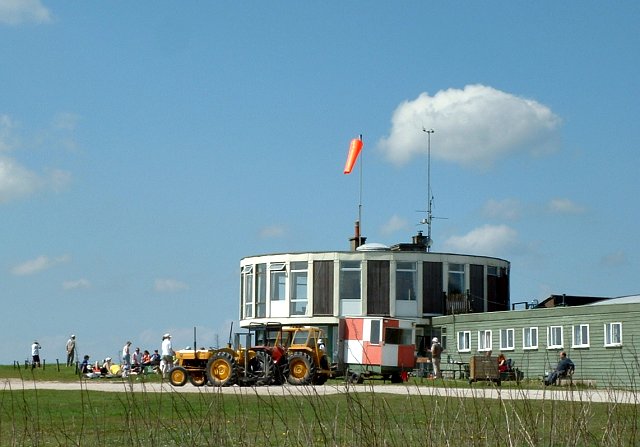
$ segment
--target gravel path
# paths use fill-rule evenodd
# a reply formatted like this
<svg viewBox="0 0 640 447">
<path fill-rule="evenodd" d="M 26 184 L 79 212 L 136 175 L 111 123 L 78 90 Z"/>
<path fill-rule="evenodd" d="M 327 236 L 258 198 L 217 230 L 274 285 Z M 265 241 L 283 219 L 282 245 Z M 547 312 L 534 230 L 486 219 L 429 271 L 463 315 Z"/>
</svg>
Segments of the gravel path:
<svg viewBox="0 0 640 447">
<path fill-rule="evenodd" d="M 482 383 L 470 388 L 449 388 L 424 385 L 386 385 L 382 384 L 302 386 L 241 387 L 236 386 L 220 388 L 210 387 L 195 387 L 189 384 L 182 387 L 174 387 L 168 383 L 146 383 L 116 379 L 107 380 L 103 379 L 87 380 L 80 382 L 26 381 L 18 379 L 0 379 L 0 389 L 13 391 L 39 389 L 44 390 L 84 390 L 108 392 L 197 393 L 210 394 L 264 395 L 285 396 L 308 395 L 328 395 L 358 392 L 373 392 L 377 394 L 402 394 L 410 396 L 433 396 L 471 398 L 482 398 L 511 400 L 518 399 L 563 400 L 587 402 L 606 402 L 640 404 L 640 393 L 613 390 L 561 389 L 554 387 L 537 390 L 518 389 L 509 387 L 501 388 Z"/>
</svg>

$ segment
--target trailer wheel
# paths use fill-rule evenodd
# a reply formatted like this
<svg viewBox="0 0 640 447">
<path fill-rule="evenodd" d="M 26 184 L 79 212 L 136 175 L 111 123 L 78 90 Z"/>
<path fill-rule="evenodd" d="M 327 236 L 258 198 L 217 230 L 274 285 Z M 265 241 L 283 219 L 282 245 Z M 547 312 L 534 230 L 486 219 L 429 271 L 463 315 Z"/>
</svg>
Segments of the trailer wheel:
<svg viewBox="0 0 640 447">
<path fill-rule="evenodd" d="M 170 370 L 169 375 L 169 380 L 172 385 L 178 387 L 184 386 L 188 380 L 189 374 L 185 368 L 180 366 L 176 366 Z"/>
<path fill-rule="evenodd" d="M 309 385 L 315 375 L 315 366 L 310 355 L 305 352 L 295 352 L 290 356 L 289 363 L 289 369 L 288 382 L 293 385 Z"/>
<path fill-rule="evenodd" d="M 199 387 L 203 386 L 207 383 L 207 379 L 206 375 L 204 371 L 200 372 L 196 372 L 192 372 L 189 376 L 189 382 L 194 386 Z"/>
<path fill-rule="evenodd" d="M 210 383 L 215 386 L 229 386 L 234 384 L 237 376 L 237 365 L 235 359 L 227 352 L 222 351 L 215 354 L 208 361 L 206 369 L 206 376 Z"/>
</svg>

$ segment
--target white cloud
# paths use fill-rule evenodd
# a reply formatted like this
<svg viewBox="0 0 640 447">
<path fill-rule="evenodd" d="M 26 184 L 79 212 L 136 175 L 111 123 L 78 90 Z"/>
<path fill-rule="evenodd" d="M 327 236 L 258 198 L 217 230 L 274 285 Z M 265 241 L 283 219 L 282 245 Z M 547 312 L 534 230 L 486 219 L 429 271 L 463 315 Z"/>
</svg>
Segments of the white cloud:
<svg viewBox="0 0 640 447">
<path fill-rule="evenodd" d="M 173 279 L 161 278 L 155 280 L 154 289 L 158 292 L 174 292 L 182 290 L 185 290 L 189 288 L 187 284 L 183 282 Z"/>
<path fill-rule="evenodd" d="M 566 198 L 557 198 L 550 200 L 547 206 L 548 211 L 555 214 L 580 214 L 585 212 L 585 208 L 582 206 Z"/>
<path fill-rule="evenodd" d="M 12 268 L 11 273 L 18 276 L 30 275 L 56 266 L 63 263 L 69 262 L 72 258 L 68 255 L 65 255 L 52 259 L 46 256 L 42 255 L 34 259 L 29 260 Z"/>
<path fill-rule="evenodd" d="M 285 232 L 284 227 L 275 225 L 265 227 L 260 230 L 260 237 L 264 239 L 277 238 L 282 237 Z"/>
<path fill-rule="evenodd" d="M 5 203 L 15 199 L 30 195 L 40 187 L 41 183 L 40 179 L 37 174 L 27 169 L 9 157 L 0 157 L 0 203 Z"/>
<path fill-rule="evenodd" d="M 446 249 L 456 252 L 471 253 L 488 256 L 504 257 L 506 252 L 517 244 L 517 232 L 508 226 L 504 225 L 494 226 L 490 225 L 485 226 L 475 229 L 462 236 L 455 236 L 448 238 L 445 242 Z"/>
<path fill-rule="evenodd" d="M 10 157 L 4 157 L 0 156 L 0 203 L 5 203 L 32 195 L 38 190 L 49 189 L 55 192 L 59 192 L 65 189 L 69 184 L 71 180 L 71 174 L 67 171 L 56 169 L 52 169 L 40 175 L 26 168 Z"/>
<path fill-rule="evenodd" d="M 40 0 L 0 0 L 0 23 L 12 25 L 17 25 L 23 23 L 46 23 L 51 21 L 52 17 L 50 11 L 42 4 Z"/>
<path fill-rule="evenodd" d="M 522 211 L 522 205 L 517 199 L 505 199 L 500 201 L 492 199 L 489 199 L 482 208 L 483 215 L 489 218 L 496 219 L 517 220 L 521 217 Z"/>
<path fill-rule="evenodd" d="M 4 203 L 29 196 L 40 190 L 48 189 L 58 193 L 67 187 L 71 180 L 71 174 L 67 171 L 55 168 L 45 169 L 43 173 L 38 173 L 24 166 L 14 157 L 7 155 L 0 155 L 0 203 Z M 17 134 L 17 125 L 8 115 L 4 114 L 0 116 L 0 154 L 13 151 L 23 146 L 21 139 Z M 78 118 L 74 115 L 66 113 L 56 117 L 54 126 L 65 131 L 74 128 Z"/>
<path fill-rule="evenodd" d="M 88 280 L 83 278 L 83 279 L 74 280 L 70 281 L 64 281 L 62 285 L 64 290 L 85 289 L 90 288 L 91 284 Z"/>
<path fill-rule="evenodd" d="M 387 222 L 382 225 L 381 229 L 381 233 L 385 235 L 389 235 L 408 228 L 408 224 L 406 220 L 401 218 L 397 215 L 393 215 Z"/>
<path fill-rule="evenodd" d="M 462 89 L 450 89 L 437 92 L 433 97 L 424 92 L 414 100 L 401 103 L 393 113 L 390 135 L 380 141 L 379 147 L 390 161 L 398 165 L 407 164 L 413 157 L 427 153 L 427 140 L 423 128 L 436 130 L 431 139 L 431 151 L 432 157 L 467 166 L 487 167 L 497 160 L 510 154 L 523 151 L 534 153 L 555 149 L 554 140 L 561 121 L 549 108 L 533 100 L 523 98 L 482 85 L 469 85 Z"/>
</svg>

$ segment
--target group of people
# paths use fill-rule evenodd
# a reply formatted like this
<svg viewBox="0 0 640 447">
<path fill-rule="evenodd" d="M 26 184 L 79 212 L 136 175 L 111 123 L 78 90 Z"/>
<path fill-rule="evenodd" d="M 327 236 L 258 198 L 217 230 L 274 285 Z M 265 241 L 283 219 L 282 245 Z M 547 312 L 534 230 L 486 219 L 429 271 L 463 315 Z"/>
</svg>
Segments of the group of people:
<svg viewBox="0 0 640 447">
<path fill-rule="evenodd" d="M 156 349 L 151 354 L 149 350 L 142 350 L 138 347 L 132 351 L 131 349 L 132 341 L 127 341 L 122 349 L 121 363 L 117 368 L 113 368 L 114 365 L 111 357 L 106 357 L 104 360 L 91 363 L 89 355 L 85 355 L 79 365 L 80 372 L 83 374 L 90 374 L 93 376 L 104 376 L 114 374 L 114 371 L 125 376 L 132 373 L 141 373 L 148 367 L 156 369 L 166 375 L 173 366 L 173 360 L 175 353 L 172 348 L 171 339 L 171 334 L 167 333 L 162 336 L 161 353 Z M 71 334 L 65 345 L 66 355 L 66 367 L 74 366 L 76 357 L 77 347 L 75 334 Z M 31 346 L 32 365 L 32 369 L 41 366 L 40 354 L 42 347 L 36 339 Z"/>
<path fill-rule="evenodd" d="M 173 360 L 175 353 L 172 347 L 170 333 L 165 333 L 162 338 L 161 349 L 161 355 L 156 349 L 152 355 L 148 350 L 141 351 L 139 346 L 131 353 L 131 340 L 126 342 L 122 349 L 122 356 L 121 371 L 123 376 L 133 373 L 138 374 L 142 372 L 148 367 L 158 368 L 163 375 L 166 375 L 173 366 Z"/>
<path fill-rule="evenodd" d="M 544 380 L 545 385 L 552 385 L 556 383 L 559 378 L 571 373 L 575 369 L 575 365 L 567 356 L 566 351 L 562 351 L 558 354 L 560 358 L 556 367 Z M 431 353 L 433 372 L 433 378 L 442 378 L 441 367 L 441 359 L 443 348 L 437 337 L 434 337 L 429 352 Z M 499 373 L 506 373 L 512 371 L 513 365 L 511 359 L 507 359 L 501 351 L 497 358 Z M 491 357 L 492 351 L 490 350 L 485 353 L 486 357 Z"/>
</svg>

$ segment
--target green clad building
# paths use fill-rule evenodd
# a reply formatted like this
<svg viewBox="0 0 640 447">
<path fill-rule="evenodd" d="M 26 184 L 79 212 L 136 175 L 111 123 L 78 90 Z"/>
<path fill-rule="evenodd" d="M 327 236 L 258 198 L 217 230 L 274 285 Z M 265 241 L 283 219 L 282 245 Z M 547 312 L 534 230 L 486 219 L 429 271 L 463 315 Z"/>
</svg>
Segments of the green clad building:
<svg viewBox="0 0 640 447">
<path fill-rule="evenodd" d="M 554 369 L 561 351 L 565 351 L 575 364 L 574 381 L 581 381 L 601 387 L 610 386 L 637 389 L 640 379 L 640 295 L 601 300 L 590 304 L 572 306 L 542 307 L 486 313 L 473 313 L 433 317 L 433 327 L 441 336 L 444 348 L 443 361 L 460 362 L 469 362 L 472 356 L 485 354 L 490 350 L 495 357 L 501 351 L 528 379 L 542 379 L 546 373 Z"/>
</svg>

